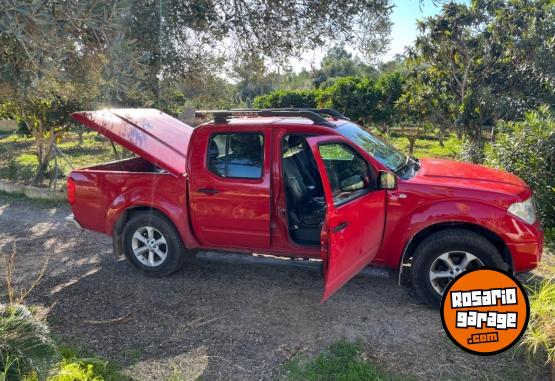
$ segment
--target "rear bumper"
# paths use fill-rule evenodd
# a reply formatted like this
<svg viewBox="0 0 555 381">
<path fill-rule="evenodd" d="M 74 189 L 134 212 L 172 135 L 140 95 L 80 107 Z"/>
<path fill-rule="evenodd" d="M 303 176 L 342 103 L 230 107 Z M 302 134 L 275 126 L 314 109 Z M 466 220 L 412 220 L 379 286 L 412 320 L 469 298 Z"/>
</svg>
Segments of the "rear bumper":
<svg viewBox="0 0 555 381">
<path fill-rule="evenodd" d="M 535 238 L 534 241 L 521 242 L 515 241 L 506 243 L 512 257 L 513 263 L 513 272 L 524 272 L 532 270 L 537 267 L 541 259 L 543 250 L 544 240 L 544 234 L 539 223 L 536 223 L 534 226 L 530 227 L 529 232 L 531 232 Z"/>
<path fill-rule="evenodd" d="M 65 219 L 66 221 L 74 224 L 77 228 L 82 229 L 83 229 L 81 225 L 79 223 L 75 218 L 74 214 L 72 212 L 71 214 L 65 217 Z"/>
</svg>

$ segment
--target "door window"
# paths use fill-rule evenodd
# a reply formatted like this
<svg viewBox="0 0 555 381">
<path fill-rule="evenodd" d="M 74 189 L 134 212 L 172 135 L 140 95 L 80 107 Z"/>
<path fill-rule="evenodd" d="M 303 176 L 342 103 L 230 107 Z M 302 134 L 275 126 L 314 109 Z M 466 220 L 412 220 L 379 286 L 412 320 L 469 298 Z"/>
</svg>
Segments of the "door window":
<svg viewBox="0 0 555 381">
<path fill-rule="evenodd" d="M 328 143 L 319 145 L 319 151 L 325 165 L 332 193 L 334 205 L 339 205 L 344 203 L 370 191 L 371 177 L 371 173 L 367 163 L 360 155 L 349 146 L 343 143 Z"/>
<path fill-rule="evenodd" d="M 263 135 L 258 133 L 223 133 L 213 135 L 210 139 L 208 147 L 208 166 L 209 170 L 220 177 L 229 178 L 235 178 L 258 179 L 262 177 L 264 145 Z"/>
</svg>

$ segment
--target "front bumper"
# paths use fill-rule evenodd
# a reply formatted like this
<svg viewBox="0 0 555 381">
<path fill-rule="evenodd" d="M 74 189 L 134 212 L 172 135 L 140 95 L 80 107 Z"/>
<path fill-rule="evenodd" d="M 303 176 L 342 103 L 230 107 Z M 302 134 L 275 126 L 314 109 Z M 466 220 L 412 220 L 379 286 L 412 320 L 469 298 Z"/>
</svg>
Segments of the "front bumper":
<svg viewBox="0 0 555 381">
<path fill-rule="evenodd" d="M 65 217 L 65 220 L 72 223 L 78 228 L 82 230 L 83 229 L 81 225 L 79 223 L 75 218 L 74 214 L 72 212 L 71 214 Z"/>
<path fill-rule="evenodd" d="M 538 266 L 542 256 L 544 241 L 544 234 L 540 224 L 538 222 L 530 227 L 528 231 L 533 235 L 534 240 L 526 240 L 526 242 L 520 242 L 517 240 L 510 242 L 505 242 L 511 254 L 513 262 L 513 271 L 518 272 L 524 272 L 532 270 Z"/>
</svg>

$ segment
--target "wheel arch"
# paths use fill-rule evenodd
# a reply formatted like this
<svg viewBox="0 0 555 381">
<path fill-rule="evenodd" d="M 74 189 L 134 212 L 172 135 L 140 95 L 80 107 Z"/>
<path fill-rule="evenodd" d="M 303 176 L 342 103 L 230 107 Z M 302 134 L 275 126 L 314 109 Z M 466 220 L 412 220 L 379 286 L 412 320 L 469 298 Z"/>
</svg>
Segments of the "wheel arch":
<svg viewBox="0 0 555 381">
<path fill-rule="evenodd" d="M 178 233 L 178 235 L 181 240 L 184 248 L 186 246 L 185 242 L 179 232 L 179 228 L 169 215 L 160 209 L 149 205 L 138 204 L 129 207 L 123 210 L 119 215 L 114 225 L 113 232 L 113 244 L 114 254 L 117 256 L 123 255 L 123 244 L 122 235 L 125 224 L 136 214 L 144 212 L 150 212 L 158 214 L 169 222 L 175 229 Z"/>
<path fill-rule="evenodd" d="M 503 240 L 494 232 L 480 225 L 467 222 L 452 222 L 443 222 L 431 225 L 421 230 L 412 237 L 407 244 L 403 252 L 399 266 L 399 285 L 407 285 L 409 272 L 404 269 L 409 268 L 415 250 L 422 241 L 430 235 L 443 230 L 452 229 L 463 229 L 475 232 L 485 238 L 497 249 L 501 256 L 503 261 L 507 264 L 509 270 L 513 270 L 513 261 L 509 249 Z"/>
</svg>

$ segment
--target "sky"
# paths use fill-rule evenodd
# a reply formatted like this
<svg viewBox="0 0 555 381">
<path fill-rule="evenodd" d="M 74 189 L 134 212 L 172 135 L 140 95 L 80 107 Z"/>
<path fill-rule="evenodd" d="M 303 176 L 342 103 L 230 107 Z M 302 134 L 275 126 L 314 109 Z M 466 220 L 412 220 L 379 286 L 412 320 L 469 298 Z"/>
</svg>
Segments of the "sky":
<svg viewBox="0 0 555 381">
<path fill-rule="evenodd" d="M 378 58 L 383 61 L 388 61 L 396 55 L 404 52 L 404 47 L 412 44 L 417 35 L 416 20 L 437 14 L 440 10 L 440 7 L 435 5 L 432 0 L 425 0 L 421 2 L 417 0 L 393 0 L 395 6 L 391 18 L 392 23 L 391 40 L 389 51 Z M 303 68 L 309 69 L 312 67 L 317 67 L 325 53 L 325 48 L 305 53 L 301 59 L 295 59 L 291 61 L 291 65 L 295 71 L 299 71 Z M 469 0 L 462 0 L 461 2 L 469 3 Z"/>
</svg>

